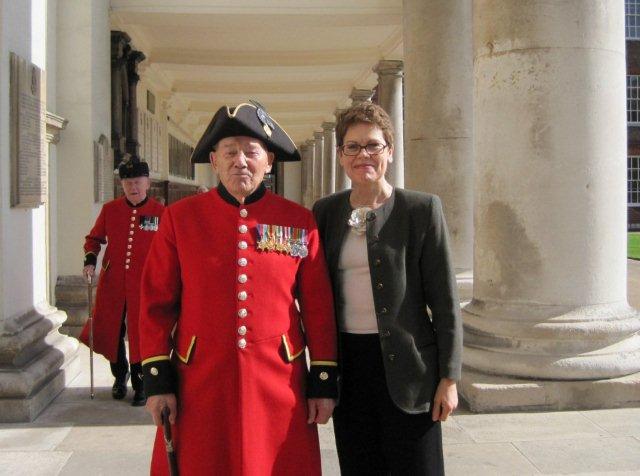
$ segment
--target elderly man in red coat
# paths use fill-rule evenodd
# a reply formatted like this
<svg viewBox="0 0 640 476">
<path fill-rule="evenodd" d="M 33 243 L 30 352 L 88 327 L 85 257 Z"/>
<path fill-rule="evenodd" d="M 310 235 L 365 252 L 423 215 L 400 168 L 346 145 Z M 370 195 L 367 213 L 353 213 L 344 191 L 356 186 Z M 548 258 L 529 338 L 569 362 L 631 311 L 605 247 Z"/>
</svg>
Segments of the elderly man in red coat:
<svg viewBox="0 0 640 476">
<path fill-rule="evenodd" d="M 320 456 L 316 423 L 327 423 L 337 398 L 336 336 L 331 288 L 314 218 L 309 210 L 267 191 L 262 181 L 265 173 L 270 171 L 274 160 L 299 160 L 294 143 L 257 102 L 230 108 L 225 106 L 217 112 L 191 157 L 195 163 L 210 160 L 221 181 L 216 189 L 179 201 L 166 210 L 143 272 L 140 325 L 144 380 L 148 395 L 147 408 L 159 426 L 163 407 L 169 407 L 179 471 L 185 475 L 321 475 Z M 151 474 L 168 474 L 162 431 L 158 430 L 151 466 Z M 305 359 L 305 347 L 309 352 L 310 370 Z"/>
<path fill-rule="evenodd" d="M 102 245 L 107 244 L 103 259 L 94 312 L 94 350 L 103 355 L 109 360 L 115 381 L 112 388 L 113 399 L 123 399 L 126 395 L 127 380 L 130 374 L 134 393 L 132 406 L 144 406 L 146 399 L 142 379 L 139 346 L 138 325 L 140 282 L 144 263 L 153 237 L 158 228 L 159 220 L 164 207 L 152 198 L 146 197 L 150 185 L 148 164 L 133 158 L 122 163 L 118 170 L 125 196 L 104 204 L 94 226 L 86 237 L 85 246 L 84 275 L 93 277 L 98 256 Z M 80 336 L 81 341 L 88 345 L 89 329 L 86 324 Z M 130 369 L 126 354 L 124 338 L 128 333 Z"/>
</svg>

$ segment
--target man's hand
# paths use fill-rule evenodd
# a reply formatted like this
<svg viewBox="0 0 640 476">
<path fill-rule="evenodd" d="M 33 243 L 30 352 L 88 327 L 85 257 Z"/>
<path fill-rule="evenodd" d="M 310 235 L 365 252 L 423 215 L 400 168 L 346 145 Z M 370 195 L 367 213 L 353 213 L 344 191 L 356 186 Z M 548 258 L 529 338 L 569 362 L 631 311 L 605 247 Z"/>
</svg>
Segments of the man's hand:
<svg viewBox="0 0 640 476">
<path fill-rule="evenodd" d="M 95 274 L 95 266 L 91 265 L 86 265 L 88 266 L 84 266 L 83 271 L 84 278 L 88 280 L 90 276 L 92 278 L 93 278 Z"/>
<path fill-rule="evenodd" d="M 456 383 L 454 380 L 446 378 L 442 378 L 437 388 L 433 404 L 432 413 L 432 421 L 446 421 L 451 412 L 457 408 L 458 404 L 458 396 Z"/>
<path fill-rule="evenodd" d="M 336 405 L 336 400 L 327 398 L 311 398 L 307 400 L 308 406 L 308 424 L 316 423 L 319 424 L 326 424 L 331 416 Z"/>
<path fill-rule="evenodd" d="M 175 394 L 159 394 L 161 395 L 148 396 L 146 404 L 146 410 L 152 415 L 155 426 L 161 426 L 162 422 L 161 413 L 164 407 L 169 408 L 169 421 L 172 425 L 175 424 L 177 413 L 177 403 Z"/>
</svg>

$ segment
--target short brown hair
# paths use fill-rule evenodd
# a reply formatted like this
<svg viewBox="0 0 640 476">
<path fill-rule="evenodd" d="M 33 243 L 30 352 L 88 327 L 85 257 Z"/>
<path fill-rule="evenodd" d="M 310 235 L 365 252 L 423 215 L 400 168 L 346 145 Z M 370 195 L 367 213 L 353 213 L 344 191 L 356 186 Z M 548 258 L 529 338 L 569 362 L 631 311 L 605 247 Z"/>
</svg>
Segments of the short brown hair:
<svg viewBox="0 0 640 476">
<path fill-rule="evenodd" d="M 338 114 L 336 128 L 336 141 L 339 148 L 343 145 L 344 138 L 347 132 L 350 127 L 359 123 L 366 123 L 371 124 L 379 128 L 382 132 L 386 142 L 389 147 L 393 147 L 394 143 L 394 130 L 389 116 L 385 110 L 380 106 L 371 102 L 368 101 L 353 105 Z"/>
</svg>

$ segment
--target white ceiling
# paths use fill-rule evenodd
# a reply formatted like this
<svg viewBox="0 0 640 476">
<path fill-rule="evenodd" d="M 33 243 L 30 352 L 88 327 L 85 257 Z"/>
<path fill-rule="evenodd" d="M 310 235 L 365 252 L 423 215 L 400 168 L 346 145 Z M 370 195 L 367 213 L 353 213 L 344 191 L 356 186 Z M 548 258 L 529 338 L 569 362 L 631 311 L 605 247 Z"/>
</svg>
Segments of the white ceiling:
<svg viewBox="0 0 640 476">
<path fill-rule="evenodd" d="M 377 77 L 371 70 L 380 59 L 402 59 L 402 0 L 269 0 L 265 1 L 247 0 L 111 0 L 111 29 L 124 31 L 130 35 L 135 48 L 145 53 L 147 58 L 140 66 L 141 75 L 153 86 L 160 99 L 168 102 L 171 118 L 197 140 L 216 110 L 224 104 L 232 105 L 252 99 L 258 99 L 298 144 L 310 138 L 324 120 L 332 120 L 334 109 L 350 104 L 348 97 L 352 88 L 373 88 Z"/>
</svg>

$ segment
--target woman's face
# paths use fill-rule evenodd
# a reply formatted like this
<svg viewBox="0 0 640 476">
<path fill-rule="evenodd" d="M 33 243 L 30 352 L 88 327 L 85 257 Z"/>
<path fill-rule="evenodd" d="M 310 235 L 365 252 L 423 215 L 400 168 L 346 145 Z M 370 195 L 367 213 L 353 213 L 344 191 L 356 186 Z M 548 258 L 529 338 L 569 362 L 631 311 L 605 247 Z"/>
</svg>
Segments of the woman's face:
<svg viewBox="0 0 640 476">
<path fill-rule="evenodd" d="M 391 147 L 387 146 L 382 130 L 377 126 L 367 123 L 357 123 L 348 128 L 343 141 L 343 147 L 339 149 L 339 160 L 347 175 L 351 180 L 353 185 L 362 185 L 383 180 L 388 164 L 391 159 L 393 151 Z M 369 145 L 369 149 L 375 149 L 374 143 L 379 146 L 384 146 L 380 152 L 376 153 L 369 153 L 363 147 Z M 350 149 L 355 150 L 356 146 L 361 147 L 357 155 L 349 155 L 344 152 Z"/>
</svg>

